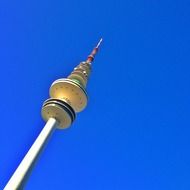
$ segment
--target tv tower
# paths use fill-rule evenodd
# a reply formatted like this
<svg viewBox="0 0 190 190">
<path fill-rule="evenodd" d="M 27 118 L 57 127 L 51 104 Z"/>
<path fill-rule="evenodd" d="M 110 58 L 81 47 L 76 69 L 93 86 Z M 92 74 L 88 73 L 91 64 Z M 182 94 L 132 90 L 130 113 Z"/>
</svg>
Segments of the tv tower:
<svg viewBox="0 0 190 190">
<path fill-rule="evenodd" d="M 41 113 L 43 118 L 46 122 L 46 124 L 37 138 L 25 156 L 3 190 L 20 190 L 24 187 L 26 180 L 29 176 L 37 159 L 49 138 L 53 132 L 56 128 L 63 129 L 68 128 L 72 123 L 75 119 L 77 113 L 82 111 L 86 107 L 88 99 L 86 89 L 87 82 L 91 71 L 91 65 L 98 51 L 100 45 L 102 41 L 102 37 L 96 47 L 92 50 L 91 54 L 87 57 L 86 61 L 81 62 L 78 66 L 74 68 L 73 72 L 66 78 L 62 78 L 57 80 L 53 82 L 49 90 L 50 98 L 46 100 L 43 104 Z"/>
</svg>

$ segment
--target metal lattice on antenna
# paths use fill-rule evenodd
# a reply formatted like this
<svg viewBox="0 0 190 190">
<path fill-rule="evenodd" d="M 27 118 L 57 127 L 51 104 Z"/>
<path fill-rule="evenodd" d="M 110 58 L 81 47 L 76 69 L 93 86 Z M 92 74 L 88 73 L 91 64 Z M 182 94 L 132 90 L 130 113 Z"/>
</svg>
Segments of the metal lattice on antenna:
<svg viewBox="0 0 190 190">
<path fill-rule="evenodd" d="M 92 51 L 90 55 L 88 56 L 86 61 L 82 62 L 76 67 L 74 69 L 68 77 L 59 79 L 53 82 L 50 88 L 50 98 L 46 100 L 43 104 L 42 109 L 42 115 L 43 119 L 47 122 L 45 126 L 24 158 L 8 182 L 4 189 L 5 190 L 18 190 L 23 189 L 26 182 L 26 180 L 33 168 L 34 164 L 44 147 L 44 146 L 53 132 L 56 128 L 63 129 L 70 127 L 76 116 L 76 113 L 82 111 L 86 107 L 88 99 L 87 97 L 86 86 L 91 70 L 91 64 L 94 60 L 95 56 L 99 49 L 99 47 L 102 42 L 102 37 L 96 47 Z"/>
</svg>

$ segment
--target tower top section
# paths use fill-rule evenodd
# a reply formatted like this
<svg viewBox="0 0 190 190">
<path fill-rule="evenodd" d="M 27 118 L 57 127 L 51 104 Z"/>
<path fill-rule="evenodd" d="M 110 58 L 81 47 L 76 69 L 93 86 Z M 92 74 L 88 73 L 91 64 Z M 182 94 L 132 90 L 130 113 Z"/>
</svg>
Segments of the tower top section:
<svg viewBox="0 0 190 190">
<path fill-rule="evenodd" d="M 58 79 L 52 83 L 49 93 L 50 93 L 50 99 L 46 100 L 43 105 L 42 110 L 42 114 L 43 118 L 47 121 L 50 118 L 55 118 L 58 122 L 59 120 L 59 128 L 65 128 L 69 127 L 74 120 L 75 118 L 75 113 L 81 112 L 86 106 L 88 101 L 88 95 L 87 97 L 86 87 L 90 73 L 91 73 L 91 63 L 93 62 L 96 55 L 102 42 L 102 37 L 87 58 L 86 61 L 81 62 L 80 64 L 76 66 L 69 76 L 65 78 Z"/>
</svg>

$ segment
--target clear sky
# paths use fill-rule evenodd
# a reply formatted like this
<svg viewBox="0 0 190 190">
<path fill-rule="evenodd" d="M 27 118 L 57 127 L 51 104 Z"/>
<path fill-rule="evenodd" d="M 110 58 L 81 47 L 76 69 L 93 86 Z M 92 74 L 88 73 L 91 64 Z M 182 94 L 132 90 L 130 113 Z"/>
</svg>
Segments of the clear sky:
<svg viewBox="0 0 190 190">
<path fill-rule="evenodd" d="M 67 76 L 78 63 L 86 58 L 101 36 L 105 39 L 93 65 L 93 71 L 88 84 L 89 103 L 84 112 L 80 113 L 72 127 L 64 131 L 60 130 L 55 131 L 45 150 L 41 156 L 26 186 L 26 190 L 130 190 L 190 190 L 190 184 L 190 91 L 190 0 L 155 0 L 151 1 L 139 0 L 98 0 L 94 1 L 82 0 L 30 0 L 0 1 L 0 78 L 1 82 L 0 105 L 1 124 L 0 129 L 0 189 L 2 189 L 45 124 L 40 115 L 42 103 L 49 97 L 48 92 L 51 83 L 56 79 Z"/>
</svg>

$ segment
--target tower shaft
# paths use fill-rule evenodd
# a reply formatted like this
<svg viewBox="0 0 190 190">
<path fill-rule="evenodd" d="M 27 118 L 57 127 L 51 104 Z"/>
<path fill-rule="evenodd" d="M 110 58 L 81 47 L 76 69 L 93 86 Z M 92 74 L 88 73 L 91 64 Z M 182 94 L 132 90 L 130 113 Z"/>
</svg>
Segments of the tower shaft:
<svg viewBox="0 0 190 190">
<path fill-rule="evenodd" d="M 55 129 L 56 129 L 59 124 L 56 119 L 52 118 L 50 118 L 47 122 L 43 129 L 31 147 L 16 170 L 5 187 L 4 190 L 19 190 L 23 189 L 23 187 L 29 175 L 32 170 L 34 165 L 47 142 L 54 130 Z"/>
</svg>

